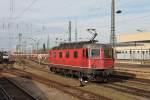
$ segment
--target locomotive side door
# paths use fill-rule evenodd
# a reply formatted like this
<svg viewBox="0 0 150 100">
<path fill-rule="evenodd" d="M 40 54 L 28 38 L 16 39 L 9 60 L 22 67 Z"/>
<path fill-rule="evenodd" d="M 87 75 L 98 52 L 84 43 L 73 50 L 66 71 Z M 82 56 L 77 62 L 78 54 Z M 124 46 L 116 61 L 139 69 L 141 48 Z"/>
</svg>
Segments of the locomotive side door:
<svg viewBox="0 0 150 100">
<path fill-rule="evenodd" d="M 83 49 L 82 54 L 82 59 L 83 57 L 82 61 L 82 65 L 83 67 L 87 67 L 87 63 L 88 55 L 88 49 Z"/>
</svg>

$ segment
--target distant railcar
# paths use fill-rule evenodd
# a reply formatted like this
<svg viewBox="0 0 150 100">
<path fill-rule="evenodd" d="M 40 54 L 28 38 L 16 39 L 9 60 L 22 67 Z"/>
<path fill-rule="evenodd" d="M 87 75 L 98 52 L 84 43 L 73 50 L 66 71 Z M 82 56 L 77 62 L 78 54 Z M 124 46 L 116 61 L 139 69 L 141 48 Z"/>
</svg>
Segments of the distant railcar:
<svg viewBox="0 0 150 100">
<path fill-rule="evenodd" d="M 101 79 L 105 80 L 108 79 L 109 76 L 113 74 L 114 67 L 113 50 L 111 46 L 106 44 L 99 44 L 88 41 L 87 42 L 69 43 L 60 44 L 59 46 L 52 48 L 49 52 L 49 65 L 50 71 L 58 73 L 68 74 L 73 75 L 75 75 L 79 77 L 83 77 L 83 76 L 91 80 L 97 80 Z"/>
<path fill-rule="evenodd" d="M 4 51 L 6 52 L 3 52 L 2 59 L 3 57 L 3 62 L 9 62 L 9 56 L 8 52 Z"/>
<path fill-rule="evenodd" d="M 9 60 L 9 56 L 7 51 L 0 51 L 0 62 L 8 62 Z"/>
</svg>

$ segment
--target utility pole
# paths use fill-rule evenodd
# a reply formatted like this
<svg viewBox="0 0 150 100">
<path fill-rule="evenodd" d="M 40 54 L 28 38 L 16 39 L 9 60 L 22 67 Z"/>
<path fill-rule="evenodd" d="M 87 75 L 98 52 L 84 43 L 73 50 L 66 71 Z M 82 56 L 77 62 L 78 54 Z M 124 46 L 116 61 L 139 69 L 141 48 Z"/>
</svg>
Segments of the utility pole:
<svg viewBox="0 0 150 100">
<path fill-rule="evenodd" d="M 43 43 L 43 53 L 47 52 L 46 51 L 45 43 Z"/>
<path fill-rule="evenodd" d="M 77 42 L 77 21 L 75 21 L 75 42 Z"/>
<path fill-rule="evenodd" d="M 10 0 L 10 11 L 8 23 L 8 27 L 9 39 L 9 51 L 11 54 L 12 44 L 11 36 L 12 34 L 12 30 L 11 25 L 13 20 L 14 6 L 14 0 Z"/>
<path fill-rule="evenodd" d="M 112 0 L 111 7 L 111 30 L 110 43 L 112 45 L 113 49 L 113 56 L 115 59 L 115 49 L 116 41 L 115 28 L 115 0 Z"/>
<path fill-rule="evenodd" d="M 26 50 L 27 45 L 27 41 L 23 42 L 25 43 L 24 46 L 24 50 L 25 48 L 24 52 L 26 55 L 27 51 L 27 48 Z"/>
<path fill-rule="evenodd" d="M 23 34 L 19 33 L 19 53 L 21 53 L 21 48 L 22 44 L 21 46 L 22 42 L 22 35 Z"/>
<path fill-rule="evenodd" d="M 50 39 L 49 41 L 49 36 L 48 34 L 47 43 L 47 49 L 49 49 L 49 43 Z"/>
<path fill-rule="evenodd" d="M 39 41 L 38 39 L 36 46 L 37 44 L 36 53 L 38 54 L 39 45 Z"/>
<path fill-rule="evenodd" d="M 2 26 L 3 28 L 3 32 L 5 32 L 5 21 L 4 21 Z"/>
<path fill-rule="evenodd" d="M 68 41 L 71 42 L 71 21 L 69 21 L 69 27 L 68 25 L 69 34 Z"/>
</svg>

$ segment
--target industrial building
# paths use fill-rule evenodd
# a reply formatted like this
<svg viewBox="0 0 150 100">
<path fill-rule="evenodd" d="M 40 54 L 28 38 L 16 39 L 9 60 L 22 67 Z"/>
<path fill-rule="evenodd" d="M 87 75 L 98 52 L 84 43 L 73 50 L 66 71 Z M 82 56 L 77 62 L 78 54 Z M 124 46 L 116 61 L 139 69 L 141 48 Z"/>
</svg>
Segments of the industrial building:
<svg viewBox="0 0 150 100">
<path fill-rule="evenodd" d="M 121 35 L 117 36 L 117 43 L 116 47 L 117 55 L 117 59 L 125 59 L 140 60 L 146 60 L 150 59 L 150 32 L 142 32 L 140 33 L 131 34 Z"/>
</svg>

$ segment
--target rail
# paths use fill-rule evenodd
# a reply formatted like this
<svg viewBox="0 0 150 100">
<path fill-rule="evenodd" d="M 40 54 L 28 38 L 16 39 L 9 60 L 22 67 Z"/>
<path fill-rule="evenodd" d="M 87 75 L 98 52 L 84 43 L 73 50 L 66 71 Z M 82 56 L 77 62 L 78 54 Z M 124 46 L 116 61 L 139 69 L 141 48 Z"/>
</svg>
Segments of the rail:
<svg viewBox="0 0 150 100">
<path fill-rule="evenodd" d="M 25 99 L 32 100 L 38 100 L 38 99 L 34 97 L 23 88 L 21 87 L 16 83 L 6 77 L 2 75 L 1 79 L 0 80 L 0 89 L 2 97 L 1 96 L 0 100 L 1 100 L 1 97 L 2 99 L 3 100 L 18 100 L 19 98 L 23 98 L 20 100 L 27 100 Z"/>
<path fill-rule="evenodd" d="M 4 99 L 9 100 L 13 100 L 8 94 L 4 88 L 0 85 L 0 89 L 2 93 L 6 98 Z"/>
<path fill-rule="evenodd" d="M 69 94 L 82 100 L 111 100 L 113 99 L 103 96 L 87 91 L 79 89 L 76 87 L 65 85 L 61 83 L 51 80 L 45 78 L 41 76 L 33 74 L 29 72 L 27 72 L 20 70 L 15 70 L 10 72 L 12 74 L 14 74 L 19 76 L 23 76 L 22 75 L 31 77 L 32 79 L 36 81 L 49 86 L 50 87 L 55 88 L 65 93 Z"/>
<path fill-rule="evenodd" d="M 17 84 L 9 79 L 5 77 L 5 79 L 15 86 L 24 93 L 34 100 L 39 100 L 33 96 L 27 91 L 23 88 L 21 87 Z"/>
</svg>

